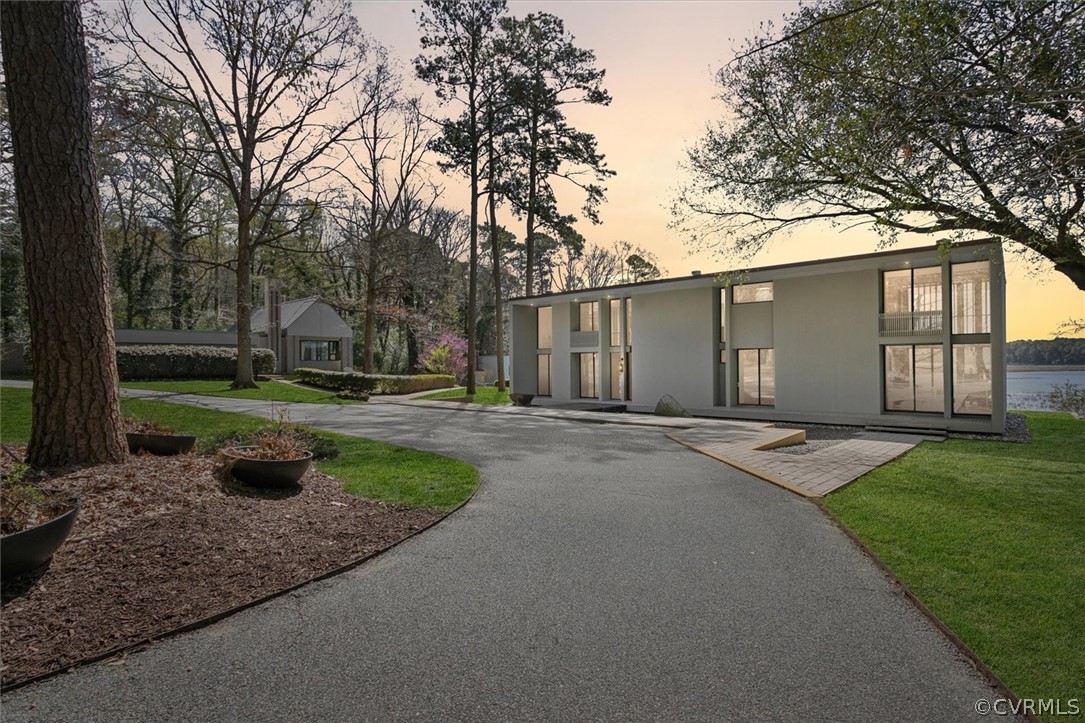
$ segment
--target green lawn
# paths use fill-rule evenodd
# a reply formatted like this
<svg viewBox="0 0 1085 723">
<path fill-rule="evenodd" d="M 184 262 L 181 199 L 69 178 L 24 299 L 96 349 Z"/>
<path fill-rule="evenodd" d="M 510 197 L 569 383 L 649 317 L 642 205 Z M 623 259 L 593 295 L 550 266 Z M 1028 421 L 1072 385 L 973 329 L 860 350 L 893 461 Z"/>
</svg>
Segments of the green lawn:
<svg viewBox="0 0 1085 723">
<path fill-rule="evenodd" d="M 468 463 L 434 454 L 320 430 L 319 434 L 335 440 L 340 450 L 338 458 L 317 462 L 319 469 L 342 480 L 346 491 L 361 496 L 407 506 L 446 510 L 456 507 L 474 491 L 479 481 L 478 470 Z M 122 414 L 143 421 L 152 421 L 172 428 L 175 432 L 194 434 L 203 439 L 233 432 L 245 432 L 272 426 L 270 421 L 251 416 L 163 402 L 135 399 L 121 399 Z M 0 440 L 6 443 L 26 442 L 30 433 L 30 390 L 2 387 L 0 391 Z"/>
<path fill-rule="evenodd" d="M 506 405 L 510 403 L 508 392 L 499 392 L 496 387 L 484 386 L 478 386 L 474 397 L 465 396 L 466 389 L 462 387 L 444 390 L 423 396 L 418 398 L 429 400 L 441 400 L 455 402 L 472 402 L 477 404 L 494 405 Z"/>
<path fill-rule="evenodd" d="M 1027 413 L 1033 440 L 1030 444 L 959 440 L 923 444 L 902 457 L 826 498 L 824 503 L 850 528 L 1021 698 L 1085 698 L 1085 474 L 1085 423 L 1062 413 Z"/>
<path fill-rule="evenodd" d="M 316 389 L 275 381 L 261 382 L 258 389 L 233 390 L 229 388 L 230 380 L 177 380 L 175 381 L 141 381 L 121 382 L 121 387 L 128 388 L 246 399 L 258 399 L 281 402 L 304 402 L 317 403 L 350 404 L 355 402 L 336 398 L 334 391 Z"/>
</svg>

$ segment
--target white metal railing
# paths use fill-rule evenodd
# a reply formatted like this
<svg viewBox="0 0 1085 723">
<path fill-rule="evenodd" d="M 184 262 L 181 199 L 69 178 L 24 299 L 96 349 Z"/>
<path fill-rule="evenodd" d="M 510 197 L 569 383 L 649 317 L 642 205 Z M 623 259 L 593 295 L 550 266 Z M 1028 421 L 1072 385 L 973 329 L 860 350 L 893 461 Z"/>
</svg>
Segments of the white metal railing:
<svg viewBox="0 0 1085 723">
<path fill-rule="evenodd" d="M 943 332 L 942 311 L 930 311 L 885 313 L 879 315 L 879 336 L 939 335 Z"/>
</svg>

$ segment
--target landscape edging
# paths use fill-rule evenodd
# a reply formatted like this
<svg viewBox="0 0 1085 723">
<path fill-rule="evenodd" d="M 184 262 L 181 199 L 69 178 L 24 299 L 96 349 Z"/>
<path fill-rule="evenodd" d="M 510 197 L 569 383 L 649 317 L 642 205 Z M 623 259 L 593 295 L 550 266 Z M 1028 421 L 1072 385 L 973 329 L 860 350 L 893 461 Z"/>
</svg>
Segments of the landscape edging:
<svg viewBox="0 0 1085 723">
<path fill-rule="evenodd" d="M 924 604 L 917 596 L 876 553 L 865 544 L 862 539 L 828 508 L 820 498 L 808 498 L 838 529 L 842 531 L 857 548 L 880 569 L 922 615 L 927 618 L 944 637 L 949 640 L 998 693 L 1016 705 L 1020 704 L 1021 700 L 967 644 L 959 637 Z M 1031 713 L 1023 711 L 1020 715 L 1029 723 L 1043 723 L 1040 719 Z"/>
<path fill-rule="evenodd" d="M 384 547 L 338 567 L 252 600 L 211 615 L 145 638 L 85 658 L 58 669 L 19 680 L 0 687 L 0 693 L 7 693 L 37 683 L 42 682 L 81 667 L 119 656 L 148 647 L 155 643 L 189 632 L 196 631 L 239 613 L 283 596 L 310 584 L 343 574 L 415 537 L 442 522 L 468 504 L 482 486 L 484 480 L 480 472 L 479 482 L 469 496 L 456 506 L 437 519 Z"/>
</svg>

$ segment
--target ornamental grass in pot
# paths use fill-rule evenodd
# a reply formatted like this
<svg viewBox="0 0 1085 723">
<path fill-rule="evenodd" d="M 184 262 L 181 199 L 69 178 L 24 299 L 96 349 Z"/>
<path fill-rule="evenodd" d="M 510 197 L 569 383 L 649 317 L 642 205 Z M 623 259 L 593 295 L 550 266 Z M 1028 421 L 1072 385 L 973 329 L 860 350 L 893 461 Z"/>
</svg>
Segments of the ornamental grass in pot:
<svg viewBox="0 0 1085 723">
<path fill-rule="evenodd" d="M 174 434 L 172 429 L 150 422 L 138 422 L 129 418 L 124 418 L 124 424 L 126 437 L 130 454 L 137 454 L 142 451 L 158 456 L 167 456 L 181 454 L 191 451 L 197 441 L 195 436 Z"/>
<path fill-rule="evenodd" d="M 277 430 L 260 433 L 251 439 L 253 444 L 223 448 L 220 452 L 220 462 L 223 472 L 246 484 L 257 487 L 289 487 L 297 484 L 311 465 L 313 453 L 301 445 L 302 436 L 282 426 Z"/>
<path fill-rule="evenodd" d="M 40 487 L 32 481 L 30 467 L 21 462 L 14 462 L 8 466 L 0 482 L 0 575 L 5 579 L 30 572 L 48 562 L 70 534 L 79 508 L 79 499 L 67 492 Z"/>
</svg>

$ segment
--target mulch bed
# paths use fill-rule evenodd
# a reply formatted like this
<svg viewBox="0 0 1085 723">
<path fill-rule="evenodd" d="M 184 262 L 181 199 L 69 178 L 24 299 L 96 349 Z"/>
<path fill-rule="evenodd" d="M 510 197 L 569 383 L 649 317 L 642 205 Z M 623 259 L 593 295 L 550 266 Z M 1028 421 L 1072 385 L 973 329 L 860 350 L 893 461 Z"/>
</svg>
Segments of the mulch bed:
<svg viewBox="0 0 1085 723">
<path fill-rule="evenodd" d="M 260 490 L 217 478 L 211 456 L 154 457 L 140 454 L 123 463 L 73 470 L 48 479 L 43 486 L 79 493 L 81 506 L 72 534 L 45 570 L 3 581 L 0 627 L 4 651 L 0 680 L 5 687 L 34 676 L 65 669 L 87 658 L 142 641 L 252 601 L 340 567 L 385 548 L 442 517 L 444 512 L 400 507 L 343 493 L 340 481 L 311 468 L 295 490 Z"/>
</svg>

